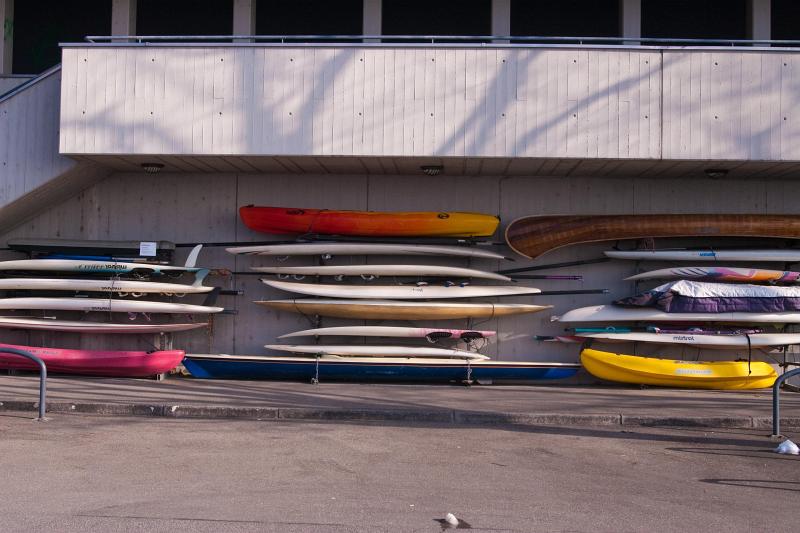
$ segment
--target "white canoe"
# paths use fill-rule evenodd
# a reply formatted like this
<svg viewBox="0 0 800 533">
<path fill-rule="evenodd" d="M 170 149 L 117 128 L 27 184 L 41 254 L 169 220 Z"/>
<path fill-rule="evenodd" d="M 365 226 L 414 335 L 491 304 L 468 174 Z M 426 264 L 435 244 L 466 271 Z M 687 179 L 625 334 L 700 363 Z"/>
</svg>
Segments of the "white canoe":
<svg viewBox="0 0 800 533">
<path fill-rule="evenodd" d="M 344 326 L 340 327 L 330 327 L 311 329 L 289 333 L 277 337 L 284 338 L 306 336 L 362 336 L 414 338 L 423 338 L 430 335 L 444 337 L 448 334 L 455 339 L 464 335 L 468 337 L 487 337 L 496 335 L 496 331 L 484 331 L 447 329 L 381 326 Z"/>
<path fill-rule="evenodd" d="M 94 311 L 109 312 L 152 313 L 183 313 L 200 314 L 219 313 L 225 309 L 221 307 L 216 307 L 178 303 L 100 298 L 65 298 L 31 297 L 29 298 L 10 298 L 0 299 L 0 309 L 17 310 L 57 310 L 90 312 Z"/>
<path fill-rule="evenodd" d="M 0 270 L 13 271 L 60 271 L 71 272 L 115 274 L 145 271 L 155 274 L 160 274 L 166 272 L 197 272 L 204 269 L 189 267 L 129 262 L 82 260 L 74 259 L 32 259 L 28 260 L 13 260 L 0 262 Z"/>
<path fill-rule="evenodd" d="M 461 350 L 420 346 L 394 346 L 336 345 L 265 345 L 265 348 L 280 351 L 309 354 L 351 356 L 386 357 L 421 357 L 452 358 L 482 360 L 486 360 L 490 358 L 478 353 Z"/>
<path fill-rule="evenodd" d="M 496 273 L 467 268 L 429 265 L 324 265 L 322 266 L 297 266 L 275 267 L 251 267 L 252 270 L 265 273 L 280 275 L 338 276 L 427 276 L 463 278 L 476 278 L 506 281 L 512 281 L 509 277 Z"/>
<path fill-rule="evenodd" d="M 261 281 L 271 287 L 290 292 L 315 296 L 338 298 L 391 299 L 437 299 L 524 295 L 537 294 L 541 289 L 529 287 L 505 286 L 476 286 L 470 285 L 464 286 L 454 285 L 449 287 L 445 286 L 390 285 L 386 286 L 318 284 L 289 282 L 263 279 Z"/>
<path fill-rule="evenodd" d="M 695 322 L 755 323 L 770 323 L 774 324 L 787 323 L 800 323 L 800 312 L 756 313 L 744 312 L 722 313 L 666 313 L 653 308 L 631 308 L 608 305 L 597 305 L 572 310 L 557 318 L 561 322 Z"/>
<path fill-rule="evenodd" d="M 169 323 L 165 324 L 149 323 L 115 323 L 80 321 L 70 321 L 40 318 L 16 317 L 0 317 L 0 328 L 71 332 L 105 334 L 133 334 L 175 332 L 191 330 L 209 326 L 206 322 L 198 323 Z"/>
<path fill-rule="evenodd" d="M 311 315 L 347 318 L 381 320 L 437 320 L 471 318 L 481 318 L 490 319 L 503 316 L 539 312 L 553 307 L 549 305 L 509 303 L 505 304 L 481 302 L 454 303 L 449 301 L 441 302 L 426 302 L 379 300 L 316 299 L 305 298 L 297 299 L 258 301 L 254 303 L 282 311 L 287 311 Z"/>
<path fill-rule="evenodd" d="M 618 333 L 605 332 L 589 333 L 576 333 L 575 337 L 588 338 L 613 342 L 642 342 L 664 344 L 677 344 L 697 346 L 718 349 L 747 349 L 749 336 L 749 346 L 756 348 L 800 344 L 800 333 L 760 333 L 747 335 L 720 335 L 696 333 L 688 331 L 680 333 L 658 333 L 640 332 Z"/>
<path fill-rule="evenodd" d="M 321 242 L 317 243 L 304 243 L 246 246 L 226 248 L 229 253 L 239 254 L 277 256 L 318 255 L 408 255 L 431 256 L 453 256 L 492 259 L 506 259 L 503 255 L 488 250 L 472 247 L 460 246 L 398 244 L 368 243 L 329 242 Z"/>
<path fill-rule="evenodd" d="M 676 250 L 658 250 L 604 251 L 605 256 L 612 258 L 631 260 L 678 261 L 732 261 L 765 262 L 795 262 L 800 261 L 800 250 L 763 249 L 759 250 L 684 250 L 678 249 Z"/>
<path fill-rule="evenodd" d="M 104 292 L 130 294 L 150 293 L 165 294 L 187 294 L 204 293 L 212 291 L 213 287 L 172 283 L 111 279 L 105 280 L 83 279 L 56 279 L 34 278 L 5 278 L 0 280 L 0 290 L 39 290 Z"/>
</svg>

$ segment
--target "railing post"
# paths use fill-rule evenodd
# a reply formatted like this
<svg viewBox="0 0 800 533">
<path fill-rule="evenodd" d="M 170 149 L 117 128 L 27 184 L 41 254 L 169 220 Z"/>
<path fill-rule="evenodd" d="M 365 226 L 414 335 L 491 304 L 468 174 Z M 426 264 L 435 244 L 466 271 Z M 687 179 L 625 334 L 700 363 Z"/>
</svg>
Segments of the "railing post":
<svg viewBox="0 0 800 533">
<path fill-rule="evenodd" d="M 796 375 L 800 375 L 800 368 L 798 368 L 783 374 L 777 378 L 773 386 L 773 430 L 771 438 L 776 439 L 781 437 L 780 428 L 780 414 L 779 397 L 780 387 L 784 381 Z"/>
<path fill-rule="evenodd" d="M 8 353 L 21 356 L 29 359 L 35 362 L 39 366 L 40 372 L 39 408 L 39 417 L 35 420 L 40 421 L 46 421 L 45 412 L 46 414 L 46 383 L 47 375 L 46 366 L 43 360 L 29 352 L 26 351 L 8 347 L 0 347 L 0 353 Z"/>
</svg>

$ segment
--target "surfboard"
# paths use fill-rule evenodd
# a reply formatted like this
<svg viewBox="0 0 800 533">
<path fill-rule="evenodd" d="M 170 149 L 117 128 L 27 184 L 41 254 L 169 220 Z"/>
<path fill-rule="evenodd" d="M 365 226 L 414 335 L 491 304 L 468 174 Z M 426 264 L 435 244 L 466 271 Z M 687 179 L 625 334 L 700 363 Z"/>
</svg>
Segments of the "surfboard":
<svg viewBox="0 0 800 533">
<path fill-rule="evenodd" d="M 643 342 L 661 344 L 676 344 L 698 346 L 715 349 L 747 349 L 749 345 L 754 348 L 781 346 L 800 344 L 800 333 L 761 333 L 745 335 L 718 335 L 687 332 L 680 333 L 655 333 L 641 332 L 619 333 L 604 332 L 598 333 L 575 333 L 576 337 L 596 339 L 601 341 L 624 342 Z"/>
<path fill-rule="evenodd" d="M 11 329 L 19 329 L 101 334 L 111 333 L 118 334 L 136 334 L 186 331 L 206 327 L 208 323 L 168 323 L 164 324 L 150 323 L 116 323 L 81 321 L 70 321 L 42 318 L 18 317 L 0 317 L 0 328 Z"/>
<path fill-rule="evenodd" d="M 297 266 L 275 267 L 251 267 L 251 270 L 265 273 L 281 275 L 324 276 L 353 276 L 372 277 L 391 276 L 408 277 L 421 276 L 489 279 L 503 281 L 513 281 L 509 277 L 499 274 L 474 269 L 433 265 L 326 265 L 322 266 Z"/>
<path fill-rule="evenodd" d="M 687 388 L 726 390 L 738 390 L 767 388 L 772 386 L 778 375 L 767 362 L 756 361 L 750 362 L 746 361 L 683 361 L 618 354 L 589 349 L 584 349 L 581 353 L 581 361 L 585 369 L 598 378 L 617 382 Z"/>
<path fill-rule="evenodd" d="M 489 236 L 494 233 L 500 221 L 498 217 L 479 213 L 457 212 L 388 212 L 315 209 L 256 206 L 242 206 L 239 211 L 241 219 L 247 227 L 255 231 L 273 234 L 318 234 L 386 237 L 466 237 Z"/>
<path fill-rule="evenodd" d="M 301 283 L 262 279 L 263 283 L 274 288 L 290 292 L 315 296 L 339 298 L 418 299 L 430 299 L 465 298 L 478 297 L 527 295 L 540 293 L 540 289 L 529 287 L 505 286 L 481 286 L 473 285 L 461 286 L 457 285 L 449 286 L 409 285 L 344 285 Z"/>
<path fill-rule="evenodd" d="M 378 326 L 343 326 L 341 327 L 330 327 L 310 329 L 289 333 L 279 336 L 278 339 L 305 336 L 354 336 L 420 338 L 430 337 L 434 339 L 451 338 L 463 338 L 469 340 L 494 336 L 496 331 L 485 331 L 450 329 L 420 328 L 408 327 Z"/>
<path fill-rule="evenodd" d="M 633 260 L 670 261 L 708 261 L 713 262 L 720 261 L 743 262 L 800 262 L 800 250 L 761 249 L 757 250 L 752 249 L 740 250 L 731 249 L 727 250 L 687 250 L 683 249 L 673 250 L 634 250 L 624 251 L 616 250 L 603 252 L 609 258 Z"/>
<path fill-rule="evenodd" d="M 226 248 L 227 252 L 234 254 L 274 256 L 284 257 L 289 256 L 321 255 L 326 256 L 349 255 L 375 255 L 450 256 L 491 259 L 506 259 L 503 255 L 487 250 L 464 246 L 426 245 L 403 244 L 365 243 L 333 242 L 323 242 L 319 243 L 305 243 L 243 246 Z"/>
<path fill-rule="evenodd" d="M 514 220 L 506 229 L 506 240 L 510 247 L 519 254 L 532 259 L 554 249 L 573 244 L 614 240 L 671 237 L 769 237 L 795 239 L 800 238 L 800 215 L 708 214 L 655 214 L 651 215 L 589 215 L 529 216 Z"/>
<path fill-rule="evenodd" d="M 352 345 L 265 345 L 265 348 L 273 350 L 314 355 L 364 356 L 377 357 L 420 357 L 453 358 L 481 360 L 486 360 L 490 358 L 479 353 L 460 350 L 422 346 Z"/>
<path fill-rule="evenodd" d="M 5 278 L 0 280 L 0 290 L 34 290 L 106 292 L 118 294 L 137 294 L 152 293 L 172 295 L 177 294 L 193 294 L 210 292 L 214 288 L 196 284 L 192 285 L 169 283 L 139 281 L 116 279 L 101 280 L 89 279 L 72 279 L 20 278 Z"/>
<path fill-rule="evenodd" d="M 318 356 L 266 356 L 211 354 L 186 354 L 183 364 L 195 378 L 214 379 L 320 380 L 375 381 L 400 381 L 441 382 L 479 380 L 540 380 L 561 379 L 574 376 L 581 366 L 576 363 L 518 362 L 483 360 L 423 358 Z"/>
<path fill-rule="evenodd" d="M 653 308 L 631 308 L 608 305 L 597 305 L 571 310 L 556 319 L 561 322 L 638 322 L 642 321 L 657 322 L 715 322 L 738 323 L 769 323 L 773 324 L 788 323 L 800 323 L 800 313 L 795 311 L 771 313 L 737 312 L 719 313 L 666 313 Z"/>
<path fill-rule="evenodd" d="M 552 308 L 548 305 L 516 304 L 503 304 L 475 302 L 467 303 L 435 302 L 409 302 L 382 300 L 309 299 L 288 299 L 284 300 L 257 301 L 254 303 L 282 311 L 288 311 L 311 315 L 317 315 L 333 317 L 382 320 L 388 319 L 405 320 L 437 320 L 471 318 L 489 318 L 526 313 L 533 313 Z"/>
<path fill-rule="evenodd" d="M 636 281 L 654 279 L 662 279 L 671 280 L 675 279 L 704 280 L 732 282 L 743 282 L 748 283 L 759 282 L 782 283 L 796 283 L 800 277 L 800 272 L 729 267 L 725 266 L 688 266 L 662 269 L 645 272 L 625 278 L 625 280 Z"/>
<path fill-rule="evenodd" d="M 225 309 L 221 307 L 217 307 L 177 303 L 99 298 L 63 298 L 31 297 L 29 298 L 8 298 L 0 299 L 0 309 L 13 310 L 58 310 L 92 312 L 96 311 L 107 312 L 154 313 L 177 313 L 202 314 L 219 313 Z"/>
</svg>

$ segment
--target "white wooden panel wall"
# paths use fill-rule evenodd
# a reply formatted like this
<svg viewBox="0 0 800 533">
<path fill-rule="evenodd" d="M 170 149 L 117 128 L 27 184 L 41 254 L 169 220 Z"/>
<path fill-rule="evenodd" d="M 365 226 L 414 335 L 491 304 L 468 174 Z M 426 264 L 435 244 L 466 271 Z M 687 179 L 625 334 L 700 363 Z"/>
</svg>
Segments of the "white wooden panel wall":
<svg viewBox="0 0 800 533">
<path fill-rule="evenodd" d="M 739 51 L 672 51 L 664 54 L 664 118 L 664 159 L 796 160 L 800 159 L 800 115 L 797 108 L 800 103 L 800 54 L 787 52 Z"/>
<path fill-rule="evenodd" d="M 491 48 L 293 47 L 147 47 L 80 47 L 64 49 L 63 68 L 61 152 L 71 154 L 184 154 L 452 156 L 658 158 L 660 153 L 661 53 L 653 50 Z"/>
</svg>

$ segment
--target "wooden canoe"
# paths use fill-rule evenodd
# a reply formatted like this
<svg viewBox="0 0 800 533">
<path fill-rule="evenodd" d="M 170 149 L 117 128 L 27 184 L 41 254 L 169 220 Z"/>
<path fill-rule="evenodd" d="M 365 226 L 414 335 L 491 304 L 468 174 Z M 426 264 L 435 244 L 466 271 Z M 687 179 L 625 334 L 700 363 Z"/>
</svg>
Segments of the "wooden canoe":
<svg viewBox="0 0 800 533">
<path fill-rule="evenodd" d="M 711 236 L 746 237 L 800 238 L 800 216 L 796 215 L 705 214 L 662 214 L 658 215 L 587 215 L 529 216 L 514 220 L 506 229 L 506 241 L 511 248 L 521 255 L 533 259 L 549 251 L 572 244 L 628 239 Z"/>
<path fill-rule="evenodd" d="M 403 320 L 437 320 L 471 318 L 489 318 L 517 314 L 539 312 L 553 307 L 528 304 L 499 304 L 478 302 L 466 303 L 436 302 L 411 302 L 376 300 L 305 299 L 289 299 L 285 300 L 258 301 L 254 302 L 278 310 L 295 312 L 310 315 L 318 315 L 331 317 L 384 320 L 388 319 Z"/>
<path fill-rule="evenodd" d="M 273 234 L 302 234 L 311 233 L 318 234 L 387 237 L 468 237 L 489 236 L 494 233 L 499 223 L 499 217 L 478 213 L 456 212 L 392 212 L 310 209 L 258 206 L 244 206 L 240 208 L 240 216 L 245 225 L 252 230 Z"/>
<path fill-rule="evenodd" d="M 590 349 L 584 349 L 581 353 L 581 362 L 585 369 L 596 377 L 606 380 L 625 383 L 686 388 L 725 390 L 736 390 L 770 388 L 774 383 L 778 373 L 767 363 L 760 361 L 716 361 L 711 362 L 697 361 L 684 361 L 618 354 Z"/>
</svg>

